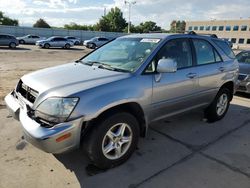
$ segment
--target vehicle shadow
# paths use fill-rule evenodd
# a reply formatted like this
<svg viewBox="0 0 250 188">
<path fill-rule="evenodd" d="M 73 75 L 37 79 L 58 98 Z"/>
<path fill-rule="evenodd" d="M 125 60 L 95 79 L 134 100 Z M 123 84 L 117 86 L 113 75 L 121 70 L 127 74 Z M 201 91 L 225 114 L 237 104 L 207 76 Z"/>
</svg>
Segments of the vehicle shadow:
<svg viewBox="0 0 250 188">
<path fill-rule="evenodd" d="M 241 92 L 237 92 L 235 95 L 239 97 L 246 98 L 250 99 L 250 94 L 245 93 Z"/>
<path fill-rule="evenodd" d="M 6 50 L 19 51 L 32 50 L 28 48 L 25 48 L 17 46 L 16 48 L 2 47 L 0 47 L 0 50 Z"/>
<path fill-rule="evenodd" d="M 72 47 L 68 49 L 65 48 L 61 48 L 51 47 L 48 49 L 44 48 L 40 48 L 40 49 L 47 50 L 58 50 L 71 51 L 82 51 L 86 49 L 81 48 L 77 48 L 73 47 L 72 49 Z"/>
<path fill-rule="evenodd" d="M 54 155 L 56 159 L 62 163 L 65 167 L 74 173 L 81 187 L 114 187 L 115 184 L 118 187 L 133 187 L 147 178 L 166 169 L 172 168 L 175 164 L 193 154 L 197 151 L 205 150 L 208 145 L 210 146 L 214 144 L 226 135 L 241 126 L 245 121 L 249 120 L 250 109 L 248 107 L 231 104 L 227 115 L 220 121 L 213 123 L 207 123 L 202 117 L 203 111 L 195 111 L 163 120 L 162 120 L 151 125 L 146 138 L 140 139 L 138 148 L 129 160 L 123 164 L 107 171 L 103 171 L 90 165 L 90 161 L 86 157 L 84 152 L 80 150 L 73 151 L 69 153 L 57 155 Z"/>
</svg>

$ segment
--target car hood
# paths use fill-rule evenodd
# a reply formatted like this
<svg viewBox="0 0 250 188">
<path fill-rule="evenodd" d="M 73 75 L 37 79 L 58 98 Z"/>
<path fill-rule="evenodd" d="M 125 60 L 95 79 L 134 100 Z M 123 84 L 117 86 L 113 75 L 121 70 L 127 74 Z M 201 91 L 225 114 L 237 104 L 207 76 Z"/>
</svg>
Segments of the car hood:
<svg viewBox="0 0 250 188">
<path fill-rule="evenodd" d="M 239 72 L 243 74 L 250 74 L 250 63 L 245 63 L 239 62 Z"/>
<path fill-rule="evenodd" d="M 24 84 L 37 91 L 38 91 L 40 99 L 46 96 L 61 96 L 66 97 L 95 87 L 122 79 L 129 77 L 131 73 L 124 73 L 118 72 L 97 68 L 92 67 L 81 63 L 71 63 L 67 64 L 54 67 L 41 70 L 25 75 L 21 79 Z"/>
</svg>

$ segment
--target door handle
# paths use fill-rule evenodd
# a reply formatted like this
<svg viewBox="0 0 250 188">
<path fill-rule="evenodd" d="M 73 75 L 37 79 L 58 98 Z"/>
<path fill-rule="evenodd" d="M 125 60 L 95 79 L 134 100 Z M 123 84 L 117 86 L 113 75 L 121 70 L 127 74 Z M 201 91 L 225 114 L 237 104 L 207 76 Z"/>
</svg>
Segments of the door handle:
<svg viewBox="0 0 250 188">
<path fill-rule="evenodd" d="M 219 67 L 219 71 L 224 72 L 225 71 L 225 67 Z"/>
<path fill-rule="evenodd" d="M 197 74 L 195 73 L 188 73 L 186 76 L 191 79 L 195 78 L 196 76 L 197 78 Z"/>
</svg>

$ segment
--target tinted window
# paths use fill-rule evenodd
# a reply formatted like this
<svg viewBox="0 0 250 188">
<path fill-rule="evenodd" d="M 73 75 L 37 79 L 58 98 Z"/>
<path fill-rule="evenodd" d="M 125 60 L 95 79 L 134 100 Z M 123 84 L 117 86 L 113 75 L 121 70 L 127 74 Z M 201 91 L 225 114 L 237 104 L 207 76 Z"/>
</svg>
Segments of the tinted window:
<svg viewBox="0 0 250 188">
<path fill-rule="evenodd" d="M 32 38 L 40 38 L 37 36 L 32 36 Z"/>
<path fill-rule="evenodd" d="M 104 38 L 100 38 L 97 40 L 102 41 L 107 41 L 109 39 Z"/>
<path fill-rule="evenodd" d="M 231 26 L 226 26 L 226 31 L 231 31 Z"/>
<path fill-rule="evenodd" d="M 203 31 L 204 30 L 204 26 L 200 26 L 200 30 Z"/>
<path fill-rule="evenodd" d="M 233 29 L 233 31 L 238 31 L 239 30 L 239 26 L 234 26 Z"/>
<path fill-rule="evenodd" d="M 250 39 L 247 39 L 247 44 L 250 44 Z"/>
<path fill-rule="evenodd" d="M 177 40 L 172 40 L 168 42 L 167 43 L 159 52 L 157 56 L 157 61 L 161 59 L 171 59 L 175 60 L 177 64 L 177 68 L 181 68 L 188 67 L 192 66 L 192 55 L 190 46 L 189 41 L 188 39 L 175 39 Z"/>
<path fill-rule="evenodd" d="M 75 39 L 75 37 L 66 37 L 69 39 Z"/>
<path fill-rule="evenodd" d="M 224 30 L 224 26 L 219 26 L 219 31 L 223 31 Z"/>
<path fill-rule="evenodd" d="M 217 26 L 212 26 L 212 31 L 216 31 L 217 30 Z"/>
<path fill-rule="evenodd" d="M 244 44 L 244 38 L 240 38 L 238 43 L 240 44 Z"/>
<path fill-rule="evenodd" d="M 189 31 L 193 30 L 192 29 L 192 26 L 189 26 Z"/>
<path fill-rule="evenodd" d="M 248 26 L 245 25 L 241 26 L 241 31 L 247 31 L 247 27 Z"/>
<path fill-rule="evenodd" d="M 194 26 L 194 30 L 198 30 L 198 26 Z"/>
<path fill-rule="evenodd" d="M 235 58 L 235 56 L 227 41 L 215 40 L 213 40 L 218 47 L 223 50 L 223 51 L 227 56 L 231 58 Z"/>
<path fill-rule="evenodd" d="M 206 26 L 206 31 L 209 31 L 210 30 L 210 26 Z"/>
<path fill-rule="evenodd" d="M 215 54 L 214 49 L 209 42 L 208 42 L 204 40 L 197 39 L 193 39 L 194 46 L 195 48 L 197 61 L 197 65 L 202 65 L 216 62 Z"/>
<path fill-rule="evenodd" d="M 62 38 L 54 38 L 54 41 L 66 41 L 66 39 Z"/>
</svg>

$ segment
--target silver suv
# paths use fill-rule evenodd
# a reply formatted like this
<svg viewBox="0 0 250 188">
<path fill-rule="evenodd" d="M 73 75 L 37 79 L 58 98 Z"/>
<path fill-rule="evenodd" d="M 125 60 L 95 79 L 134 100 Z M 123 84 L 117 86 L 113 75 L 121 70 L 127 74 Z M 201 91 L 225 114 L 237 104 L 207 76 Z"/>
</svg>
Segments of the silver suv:
<svg viewBox="0 0 250 188">
<path fill-rule="evenodd" d="M 199 108 L 203 110 L 208 121 L 213 122 L 221 119 L 225 116 L 235 91 L 239 68 L 238 62 L 230 48 L 225 41 L 212 37 L 193 34 L 140 34 L 120 37 L 83 57 L 78 61 L 28 74 L 22 77 L 13 91 L 5 97 L 7 105 L 15 118 L 20 120 L 24 131 L 25 138 L 35 146 L 47 152 L 54 153 L 61 153 L 79 147 L 81 142 L 88 156 L 95 165 L 101 168 L 108 168 L 122 163 L 128 159 L 136 148 L 139 137 L 146 135 L 149 124 L 164 118 Z"/>
</svg>

